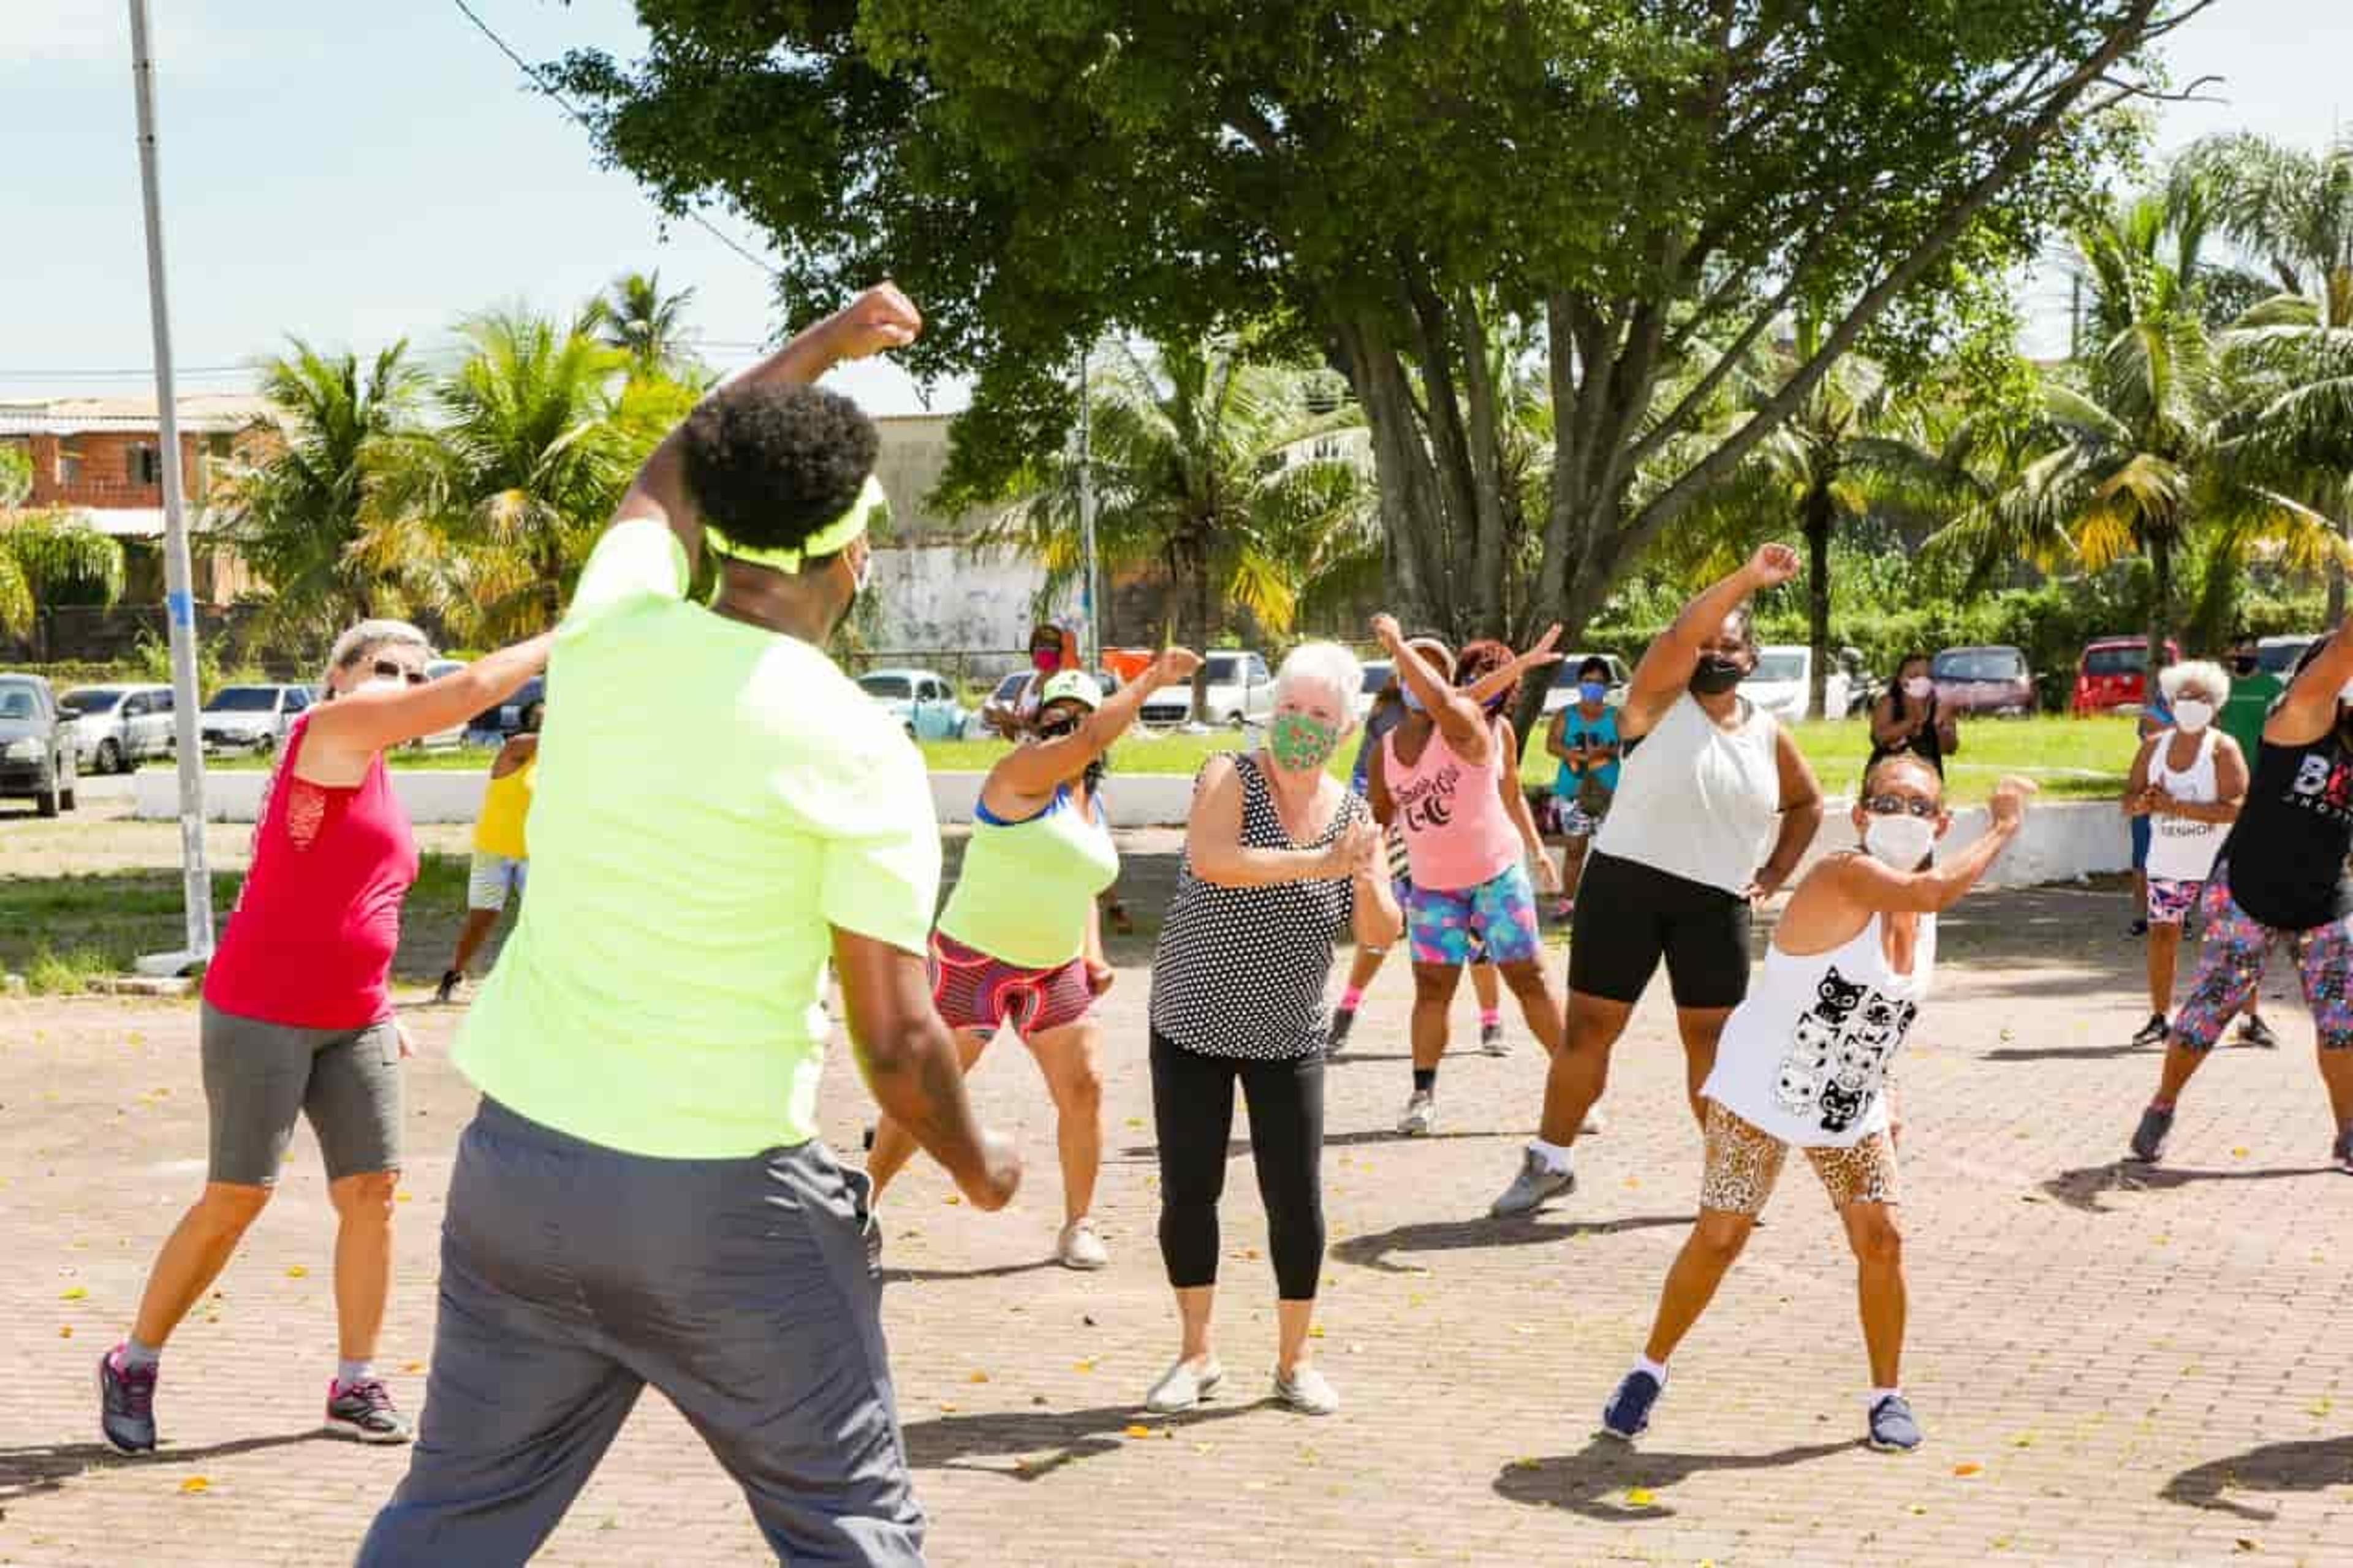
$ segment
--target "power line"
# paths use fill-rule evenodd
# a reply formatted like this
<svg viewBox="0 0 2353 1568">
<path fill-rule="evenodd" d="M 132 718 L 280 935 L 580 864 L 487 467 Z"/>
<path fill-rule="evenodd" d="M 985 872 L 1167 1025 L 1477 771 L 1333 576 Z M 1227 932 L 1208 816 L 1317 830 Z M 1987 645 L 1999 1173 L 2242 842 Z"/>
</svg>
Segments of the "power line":
<svg viewBox="0 0 2353 1568">
<path fill-rule="evenodd" d="M 574 121 L 594 135 L 596 126 L 547 81 L 542 72 L 521 55 L 481 18 L 466 0 L 451 0 L 460 13 L 510 60 L 538 90 L 556 104 Z M 778 274 L 765 259 L 748 249 L 705 218 L 700 211 L 690 206 L 683 216 L 773 279 Z"/>
</svg>

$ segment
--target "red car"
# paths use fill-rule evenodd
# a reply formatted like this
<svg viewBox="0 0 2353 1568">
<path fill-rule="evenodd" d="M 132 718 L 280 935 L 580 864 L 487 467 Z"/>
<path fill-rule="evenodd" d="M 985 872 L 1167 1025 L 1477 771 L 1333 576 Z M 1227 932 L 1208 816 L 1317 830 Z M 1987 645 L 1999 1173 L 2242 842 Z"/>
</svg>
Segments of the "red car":
<svg viewBox="0 0 2353 1568">
<path fill-rule="evenodd" d="M 2070 710 L 2078 716 L 2113 711 L 2122 708 L 2145 706 L 2147 697 L 2146 637 L 2106 637 L 2088 644 L 2081 656 Z M 2167 665 L 2180 658 L 2179 647 L 2168 638 L 2164 653 Z"/>
</svg>

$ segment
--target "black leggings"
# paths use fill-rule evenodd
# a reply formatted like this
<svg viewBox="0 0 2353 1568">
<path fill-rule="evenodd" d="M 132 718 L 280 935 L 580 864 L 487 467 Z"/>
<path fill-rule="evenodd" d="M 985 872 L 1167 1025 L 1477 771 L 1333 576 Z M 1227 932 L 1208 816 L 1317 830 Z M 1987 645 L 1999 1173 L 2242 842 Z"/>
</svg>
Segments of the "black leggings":
<svg viewBox="0 0 2353 1568">
<path fill-rule="evenodd" d="M 1244 1087 L 1253 1157 L 1269 1228 L 1269 1244 L 1281 1300 L 1313 1300 L 1316 1295 L 1325 1240 L 1319 1177 L 1324 1120 L 1324 1059 L 1320 1051 L 1294 1060 L 1269 1061 L 1204 1055 L 1179 1047 L 1155 1030 L 1150 1040 L 1153 1093 L 1161 1179 L 1160 1243 L 1170 1284 L 1177 1289 L 1215 1284 L 1219 1253 L 1219 1205 L 1225 1181 L 1237 1080 Z"/>
</svg>

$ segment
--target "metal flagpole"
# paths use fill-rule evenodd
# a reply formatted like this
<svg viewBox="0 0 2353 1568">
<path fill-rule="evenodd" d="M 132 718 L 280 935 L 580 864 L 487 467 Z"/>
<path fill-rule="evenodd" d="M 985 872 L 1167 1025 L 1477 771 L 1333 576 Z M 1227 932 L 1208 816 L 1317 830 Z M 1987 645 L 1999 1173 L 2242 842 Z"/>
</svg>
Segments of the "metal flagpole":
<svg viewBox="0 0 2353 1568">
<path fill-rule="evenodd" d="M 153 94 L 153 73 L 146 0 L 129 0 L 133 58 L 133 74 L 160 432 L 165 530 L 164 557 L 170 660 L 172 668 L 186 942 L 182 952 L 142 957 L 137 964 L 143 973 L 179 973 L 209 960 L 214 947 L 213 910 L 204 837 L 204 772 L 198 721 L 193 583 L 166 293 Z"/>
<path fill-rule="evenodd" d="M 1091 429 L 1091 405 L 1088 351 L 1082 348 L 1080 364 L 1080 502 L 1082 561 L 1082 606 L 1088 647 L 1084 661 L 1089 668 L 1102 668 L 1103 649 L 1095 531 L 1095 501 L 1092 470 Z"/>
</svg>

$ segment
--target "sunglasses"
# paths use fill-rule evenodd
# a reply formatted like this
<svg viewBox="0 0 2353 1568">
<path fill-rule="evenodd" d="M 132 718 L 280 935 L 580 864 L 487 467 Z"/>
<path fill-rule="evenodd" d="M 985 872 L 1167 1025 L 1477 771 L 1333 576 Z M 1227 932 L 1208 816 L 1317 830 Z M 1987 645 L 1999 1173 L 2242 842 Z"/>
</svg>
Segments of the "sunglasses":
<svg viewBox="0 0 2353 1568">
<path fill-rule="evenodd" d="M 428 678 L 422 669 L 409 667 L 390 659 L 377 659 L 372 665 L 372 673 L 377 678 L 405 680 L 408 685 L 415 686 L 425 684 Z"/>
<path fill-rule="evenodd" d="M 1057 740 L 1072 734 L 1079 728 L 1080 721 L 1075 718 L 1067 718 L 1039 725 L 1037 732 L 1042 740 Z"/>
<path fill-rule="evenodd" d="M 1933 818 L 1938 815 L 1940 808 L 1936 802 L 1925 799 L 1891 795 L 1882 795 L 1866 798 L 1862 804 L 1867 812 L 1875 816 L 1892 816 L 1906 814 L 1924 819 Z"/>
</svg>

